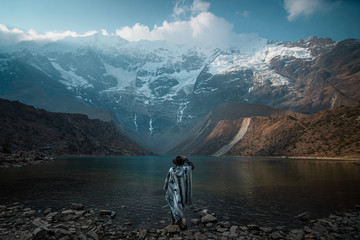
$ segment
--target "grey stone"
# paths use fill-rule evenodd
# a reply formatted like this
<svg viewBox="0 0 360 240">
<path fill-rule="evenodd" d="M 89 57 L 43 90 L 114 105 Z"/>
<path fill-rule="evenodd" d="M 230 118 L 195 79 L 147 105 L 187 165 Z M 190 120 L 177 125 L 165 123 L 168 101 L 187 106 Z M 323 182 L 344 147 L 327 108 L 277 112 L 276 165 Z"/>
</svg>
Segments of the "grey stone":
<svg viewBox="0 0 360 240">
<path fill-rule="evenodd" d="M 268 233 L 272 232 L 272 228 L 270 227 L 260 227 L 260 230 L 266 233 Z"/>
<path fill-rule="evenodd" d="M 44 215 L 46 215 L 52 212 L 52 209 L 51 208 L 48 208 L 44 211 Z"/>
<path fill-rule="evenodd" d="M 203 234 L 198 232 L 197 233 L 196 232 L 194 236 L 195 240 L 207 240 L 207 237 Z"/>
<path fill-rule="evenodd" d="M 213 227 L 213 223 L 206 223 L 206 225 L 205 226 L 209 228 L 212 227 Z"/>
<path fill-rule="evenodd" d="M 223 228 L 219 227 L 221 228 L 217 228 L 217 231 L 221 233 L 222 233 L 228 230 L 227 228 Z"/>
<path fill-rule="evenodd" d="M 87 236 L 88 236 L 95 240 L 99 240 L 99 239 L 98 235 L 95 231 L 91 230 L 89 232 L 88 230 Z"/>
<path fill-rule="evenodd" d="M 280 239 L 284 237 L 279 233 L 281 232 L 277 231 L 272 233 L 271 234 L 271 238 L 274 239 Z"/>
<path fill-rule="evenodd" d="M 195 225 L 198 225 L 200 223 L 200 219 L 191 219 L 191 223 Z"/>
<path fill-rule="evenodd" d="M 222 235 L 223 236 L 227 237 L 231 234 L 230 233 L 229 231 L 225 231 L 227 232 L 223 232 Z"/>
<path fill-rule="evenodd" d="M 52 220 L 58 213 L 59 212 L 52 212 L 50 213 L 46 216 L 47 221 L 48 220 Z"/>
<path fill-rule="evenodd" d="M 109 215 L 110 216 L 112 211 L 110 210 L 100 210 L 99 214 L 100 216 Z"/>
<path fill-rule="evenodd" d="M 34 226 L 39 227 L 47 227 L 51 225 L 47 222 L 45 221 L 44 221 L 39 218 L 37 218 L 33 220 L 32 223 Z"/>
<path fill-rule="evenodd" d="M 231 234 L 232 233 L 236 233 L 238 230 L 239 229 L 238 226 L 232 226 L 230 229 Z"/>
<path fill-rule="evenodd" d="M 37 228 L 33 231 L 33 235 L 35 236 L 35 239 L 40 239 L 45 237 L 48 231 L 48 229 L 46 228 L 39 227 Z"/>
<path fill-rule="evenodd" d="M 84 208 L 85 207 L 81 204 L 76 203 L 72 203 L 71 205 L 71 209 L 76 210 L 83 210 Z"/>
<path fill-rule="evenodd" d="M 322 234 L 327 232 L 327 228 L 320 223 L 316 223 L 313 227 L 312 230 L 312 234 L 315 230 L 315 232 Z"/>
<path fill-rule="evenodd" d="M 33 216 L 37 213 L 36 212 L 35 210 L 27 210 L 25 211 L 24 211 L 22 215 L 25 217 L 28 217 Z"/>
<path fill-rule="evenodd" d="M 208 214 L 206 215 L 201 218 L 201 222 L 204 223 L 208 223 L 217 222 L 217 218 L 215 216 Z"/>
<path fill-rule="evenodd" d="M 180 232 L 180 229 L 178 225 L 169 225 L 163 229 L 167 230 L 166 231 L 166 232 L 171 233 L 175 233 Z"/>
<path fill-rule="evenodd" d="M 311 216 L 310 212 L 306 211 L 307 212 L 304 212 L 296 216 L 296 218 L 300 219 L 302 221 L 307 221 L 309 220 Z"/>
<path fill-rule="evenodd" d="M 74 210 L 68 209 L 69 210 L 64 210 L 60 213 L 65 215 L 69 214 L 73 214 L 76 212 Z"/>
<path fill-rule="evenodd" d="M 260 229 L 258 225 L 254 224 L 251 224 L 247 225 L 248 229 L 251 230 L 259 230 Z"/>
<path fill-rule="evenodd" d="M 238 234 L 234 232 L 229 232 L 231 233 L 227 236 L 230 238 L 237 238 L 238 236 Z"/>
<path fill-rule="evenodd" d="M 143 229 L 145 230 L 141 230 L 139 233 L 139 237 L 138 235 L 139 239 L 145 239 L 148 233 L 147 230 Z"/>
</svg>

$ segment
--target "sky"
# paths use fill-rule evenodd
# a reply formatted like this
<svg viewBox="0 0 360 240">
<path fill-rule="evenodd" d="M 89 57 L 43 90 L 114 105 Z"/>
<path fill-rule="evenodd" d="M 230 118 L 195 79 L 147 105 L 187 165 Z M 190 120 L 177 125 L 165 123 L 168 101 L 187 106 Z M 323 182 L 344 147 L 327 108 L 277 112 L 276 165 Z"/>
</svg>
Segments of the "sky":
<svg viewBox="0 0 360 240">
<path fill-rule="evenodd" d="M 150 40 L 166 40 L 178 43 L 200 43 L 210 41 L 216 44 L 220 44 L 233 41 L 239 37 L 246 38 L 257 36 L 265 39 L 281 41 L 294 41 L 312 36 L 329 37 L 337 41 L 349 38 L 360 39 L 360 1 L 356 0 L 0 0 L 0 42 L 8 44 L 25 40 L 52 41 L 58 40 L 67 36 L 82 37 L 97 34 L 119 36 L 129 41 Z"/>
</svg>

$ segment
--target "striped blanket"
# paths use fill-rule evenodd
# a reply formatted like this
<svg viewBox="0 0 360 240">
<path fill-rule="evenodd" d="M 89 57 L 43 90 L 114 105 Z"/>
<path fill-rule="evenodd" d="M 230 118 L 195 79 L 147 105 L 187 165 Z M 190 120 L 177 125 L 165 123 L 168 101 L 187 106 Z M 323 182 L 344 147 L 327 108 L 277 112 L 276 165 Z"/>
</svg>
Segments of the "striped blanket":
<svg viewBox="0 0 360 240">
<path fill-rule="evenodd" d="M 172 215 L 176 222 L 180 220 L 183 217 L 185 208 L 187 205 L 191 205 L 192 201 L 192 168 L 189 166 L 176 166 L 170 168 L 165 181 L 164 189 L 166 192 L 165 198 L 171 210 Z"/>
</svg>

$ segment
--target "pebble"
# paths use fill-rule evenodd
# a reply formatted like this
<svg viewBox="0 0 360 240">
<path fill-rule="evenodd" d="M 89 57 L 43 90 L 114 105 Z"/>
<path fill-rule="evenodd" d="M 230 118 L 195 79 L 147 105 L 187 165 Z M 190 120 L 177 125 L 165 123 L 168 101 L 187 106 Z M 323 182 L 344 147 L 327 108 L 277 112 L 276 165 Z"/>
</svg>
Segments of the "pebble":
<svg viewBox="0 0 360 240">
<path fill-rule="evenodd" d="M 229 221 L 223 221 L 217 222 L 216 214 L 209 213 L 209 210 L 204 211 L 198 210 L 205 214 L 201 219 L 191 219 L 191 224 L 187 230 L 181 231 L 178 225 L 169 225 L 164 228 L 165 220 L 153 224 L 157 227 L 147 229 L 128 230 L 125 226 L 132 225 L 129 221 L 123 226 L 117 226 L 113 224 L 110 216 L 117 213 L 110 210 L 85 209 L 83 205 L 79 204 L 72 204 L 69 208 L 65 208 L 59 212 L 54 212 L 49 208 L 42 213 L 38 211 L 25 207 L 19 203 L 8 205 L 0 205 L 0 239 L 4 240 L 17 239 L 86 239 L 90 240 L 107 239 L 134 239 L 163 240 L 168 239 L 179 240 L 188 239 L 194 240 L 217 239 L 231 240 L 232 239 L 293 239 L 297 240 L 304 239 L 358 239 L 360 236 L 360 209 L 352 210 L 341 213 L 340 212 L 332 214 L 327 218 L 304 221 L 302 228 L 289 230 L 282 226 L 272 228 L 249 223 L 246 227 L 235 222 L 233 226 Z"/>
</svg>

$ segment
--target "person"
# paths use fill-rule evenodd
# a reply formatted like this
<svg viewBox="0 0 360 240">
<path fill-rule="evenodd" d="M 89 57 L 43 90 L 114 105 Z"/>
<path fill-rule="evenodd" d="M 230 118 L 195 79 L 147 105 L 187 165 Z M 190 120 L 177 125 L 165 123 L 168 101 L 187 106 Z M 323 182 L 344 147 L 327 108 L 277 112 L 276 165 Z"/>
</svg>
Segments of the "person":
<svg viewBox="0 0 360 240">
<path fill-rule="evenodd" d="M 184 215 L 184 211 L 187 205 L 191 205 L 192 201 L 192 171 L 195 168 L 192 162 L 189 161 L 187 157 L 181 156 L 177 156 L 172 162 L 176 165 L 169 169 L 167 176 L 165 180 L 164 189 L 166 191 L 165 198 L 170 208 L 171 212 L 171 223 L 179 225 L 180 229 L 183 230 L 187 227 L 181 222 Z M 188 166 L 183 166 L 185 162 Z"/>
</svg>

